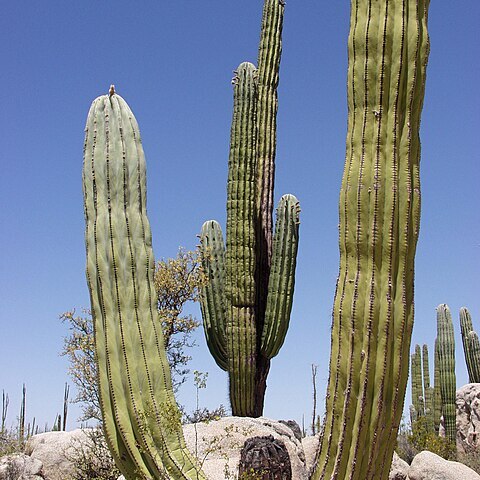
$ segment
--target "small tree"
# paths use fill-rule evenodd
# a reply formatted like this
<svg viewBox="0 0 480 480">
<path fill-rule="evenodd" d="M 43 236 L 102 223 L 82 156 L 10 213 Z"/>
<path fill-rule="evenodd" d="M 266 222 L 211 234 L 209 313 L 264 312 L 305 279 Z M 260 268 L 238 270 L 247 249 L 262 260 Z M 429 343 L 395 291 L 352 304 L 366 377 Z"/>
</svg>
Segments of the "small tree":
<svg viewBox="0 0 480 480">
<path fill-rule="evenodd" d="M 191 358 L 185 351 L 195 344 L 190 335 L 200 325 L 192 315 L 183 314 L 184 305 L 188 302 L 198 300 L 199 288 L 206 283 L 206 277 L 202 269 L 197 252 L 187 251 L 180 248 L 176 258 L 157 261 L 154 279 L 158 301 L 157 305 L 161 317 L 167 355 L 171 369 L 174 390 L 177 391 L 189 372 L 187 365 Z M 67 356 L 70 362 L 69 374 L 77 388 L 78 393 L 73 402 L 82 403 L 82 422 L 91 419 L 101 421 L 99 395 L 96 380 L 96 369 L 94 343 L 93 321 L 89 310 L 84 310 L 82 315 L 77 316 L 74 310 L 60 315 L 61 321 L 69 323 L 70 335 L 64 338 L 64 346 L 61 354 Z"/>
</svg>

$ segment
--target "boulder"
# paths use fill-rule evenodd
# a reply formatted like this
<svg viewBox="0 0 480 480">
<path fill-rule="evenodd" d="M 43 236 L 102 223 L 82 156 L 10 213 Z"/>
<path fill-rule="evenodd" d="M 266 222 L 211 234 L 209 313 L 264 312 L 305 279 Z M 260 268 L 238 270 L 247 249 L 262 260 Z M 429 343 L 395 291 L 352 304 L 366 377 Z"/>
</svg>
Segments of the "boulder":
<svg viewBox="0 0 480 480">
<path fill-rule="evenodd" d="M 70 478 L 75 471 L 73 459 L 78 455 L 79 450 L 85 448 L 89 443 L 88 429 L 77 429 L 69 432 L 57 431 L 44 433 L 32 436 L 28 440 L 25 449 L 25 453 L 35 459 L 40 460 L 43 465 L 43 471 L 45 479 L 50 480 L 64 480 Z"/>
<path fill-rule="evenodd" d="M 394 452 L 391 466 L 389 476 L 389 480 L 404 480 L 407 478 L 407 474 L 409 467 L 408 463 L 399 457 L 397 453 Z"/>
<path fill-rule="evenodd" d="M 302 444 L 305 456 L 306 466 L 307 473 L 311 472 L 313 468 L 317 452 L 319 448 L 320 442 L 320 435 L 315 435 L 313 436 L 307 436 L 302 439 Z"/>
<path fill-rule="evenodd" d="M 466 466 L 458 462 L 448 461 L 437 455 L 428 451 L 423 451 L 416 455 L 413 460 L 411 465 L 408 470 L 407 480 L 480 480 L 480 476 L 475 472 Z"/>
<path fill-rule="evenodd" d="M 300 441 L 302 440 L 302 432 L 297 422 L 293 420 L 279 420 L 279 422 L 284 424 L 288 426 L 293 432 L 296 438 Z"/>
<path fill-rule="evenodd" d="M 263 437 L 271 435 L 284 443 L 290 458 L 292 473 L 292 480 L 306 480 L 307 476 L 305 456 L 302 444 L 296 437 L 294 431 L 288 426 L 283 423 L 262 417 L 258 418 L 224 417 L 219 420 L 206 423 L 191 424 L 183 426 L 186 443 L 191 452 L 199 458 L 204 472 L 209 480 L 224 480 L 228 473 L 232 476 L 237 474 L 241 451 L 246 441 L 252 437 Z"/>
<path fill-rule="evenodd" d="M 40 460 L 32 458 L 29 456 L 22 453 L 5 456 L 0 459 L 0 480 L 40 480 L 44 479 L 42 468 L 43 466 Z"/>
<path fill-rule="evenodd" d="M 456 416 L 457 436 L 457 449 L 459 453 L 468 453 L 476 449 L 480 450 L 480 383 L 472 383 L 464 386 L 456 391 L 456 400 L 457 412 Z"/>
</svg>

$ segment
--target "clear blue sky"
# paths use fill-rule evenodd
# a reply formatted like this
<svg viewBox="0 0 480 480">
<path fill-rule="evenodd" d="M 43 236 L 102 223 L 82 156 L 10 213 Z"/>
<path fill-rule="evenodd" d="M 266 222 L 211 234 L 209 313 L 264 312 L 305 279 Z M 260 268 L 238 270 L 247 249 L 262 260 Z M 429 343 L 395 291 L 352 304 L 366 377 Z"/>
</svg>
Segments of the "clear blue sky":
<svg viewBox="0 0 480 480">
<path fill-rule="evenodd" d="M 179 244 L 192 249 L 203 221 L 213 218 L 225 222 L 227 161 L 232 102 L 231 73 L 242 60 L 256 61 L 262 2 L 258 0 L 102 1 L 83 0 L 79 2 L 18 0 L 4 3 L 0 20 L 1 84 L 0 293 L 0 388 L 10 393 L 10 423 L 18 412 L 22 382 L 28 385 L 27 417 L 51 424 L 60 407 L 68 363 L 59 354 L 67 328 L 57 320 L 60 313 L 73 308 L 89 307 L 85 278 L 84 227 L 81 185 L 83 130 L 89 105 L 95 96 L 106 94 L 111 83 L 128 102 L 139 121 L 147 158 L 149 213 L 157 258 L 175 256 Z M 273 418 L 309 418 L 311 407 L 310 364 L 319 364 L 319 391 L 321 411 L 328 370 L 331 312 L 338 266 L 337 203 L 344 158 L 346 126 L 346 45 L 350 6 L 348 1 L 289 0 L 286 8 L 283 57 L 280 75 L 276 185 L 275 198 L 293 192 L 301 201 L 302 217 L 295 300 L 289 333 L 280 355 L 273 360 L 267 390 L 265 414 Z M 434 307 L 443 302 L 450 304 L 456 328 L 458 386 L 467 382 L 458 326 L 458 310 L 462 305 L 470 308 L 476 328 L 480 331 L 480 223 L 479 46 L 480 2 L 432 0 L 430 11 L 431 50 L 422 123 L 422 223 L 416 263 L 416 319 L 412 342 L 433 344 L 436 328 Z M 200 331 L 191 367 L 210 373 L 207 391 L 201 393 L 201 403 L 211 408 L 227 401 L 227 379 L 212 361 Z M 184 387 L 180 399 L 189 409 L 195 404 L 192 385 Z M 79 410 L 72 408 L 70 429 Z"/>
</svg>

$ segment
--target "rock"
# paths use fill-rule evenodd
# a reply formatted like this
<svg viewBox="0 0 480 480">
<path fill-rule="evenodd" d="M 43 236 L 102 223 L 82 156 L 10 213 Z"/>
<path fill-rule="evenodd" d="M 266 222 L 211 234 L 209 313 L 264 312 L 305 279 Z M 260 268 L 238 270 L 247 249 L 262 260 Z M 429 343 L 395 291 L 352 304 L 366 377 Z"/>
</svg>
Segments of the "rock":
<svg viewBox="0 0 480 480">
<path fill-rule="evenodd" d="M 459 453 L 467 453 L 475 449 L 480 449 L 480 383 L 472 383 L 464 386 L 456 391 L 456 396 L 457 414 L 456 418 L 457 434 L 457 449 Z"/>
<path fill-rule="evenodd" d="M 42 462 L 27 455 L 21 453 L 5 456 L 0 459 L 0 480 L 40 480 L 44 479 L 42 468 L 43 466 Z"/>
<path fill-rule="evenodd" d="M 279 423 L 281 423 L 289 427 L 292 431 L 297 439 L 300 441 L 302 440 L 302 432 L 297 422 L 293 420 L 279 420 Z"/>
<path fill-rule="evenodd" d="M 389 480 L 404 480 L 407 478 L 407 474 L 409 467 L 408 463 L 399 457 L 397 453 L 394 452 L 391 466 L 389 476 Z"/>
<path fill-rule="evenodd" d="M 317 452 L 319 448 L 320 438 L 319 434 L 312 436 L 307 436 L 302 439 L 302 444 L 304 452 L 306 463 L 306 467 L 307 475 L 313 468 Z"/>
<path fill-rule="evenodd" d="M 407 480 L 480 480 L 480 476 L 468 467 L 460 463 L 445 460 L 441 457 L 428 451 L 423 451 L 416 455 L 413 460 L 411 465 L 408 470 Z"/>
<path fill-rule="evenodd" d="M 57 431 L 44 433 L 32 436 L 28 440 L 25 449 L 25 453 L 35 459 L 40 460 L 43 464 L 43 471 L 44 475 L 47 480 L 64 480 L 71 477 L 75 470 L 73 461 L 80 448 L 84 448 L 89 443 L 88 430 L 77 429 L 69 432 Z"/>
<path fill-rule="evenodd" d="M 191 452 L 199 458 L 204 472 L 209 480 L 224 480 L 227 472 L 232 476 L 237 475 L 241 449 L 247 439 L 258 436 L 262 437 L 271 435 L 284 443 L 289 455 L 292 471 L 292 480 L 307 480 L 305 456 L 302 444 L 296 437 L 292 429 L 282 423 L 262 417 L 258 418 L 224 417 L 217 421 L 186 425 L 184 427 L 184 433 L 187 445 Z"/>
</svg>

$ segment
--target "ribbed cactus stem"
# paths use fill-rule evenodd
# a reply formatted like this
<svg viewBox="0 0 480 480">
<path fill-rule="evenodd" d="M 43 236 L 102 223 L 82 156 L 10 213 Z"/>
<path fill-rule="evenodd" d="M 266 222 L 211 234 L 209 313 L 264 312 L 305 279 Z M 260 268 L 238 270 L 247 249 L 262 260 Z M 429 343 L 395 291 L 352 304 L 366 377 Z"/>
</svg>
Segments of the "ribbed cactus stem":
<svg viewBox="0 0 480 480">
<path fill-rule="evenodd" d="M 480 342 L 477 333 L 474 331 L 471 316 L 467 308 L 463 307 L 460 310 L 460 323 L 464 354 L 470 383 L 480 383 Z"/>
<path fill-rule="evenodd" d="M 422 362 L 423 384 L 424 409 L 426 420 L 426 427 L 429 432 L 434 432 L 434 418 L 433 393 L 433 389 L 430 385 L 429 358 L 428 347 L 425 343 L 422 348 Z"/>
<path fill-rule="evenodd" d="M 109 94 L 98 98 L 93 102 L 87 118 L 83 169 L 83 186 L 86 227 L 87 277 L 94 323 L 95 345 L 102 419 L 107 443 L 118 467 L 127 480 L 148 479 L 205 479 L 204 475 L 185 447 L 179 413 L 172 390 L 170 371 L 166 356 L 153 281 L 154 263 L 151 233 L 146 211 L 146 166 L 138 126 L 134 115 L 124 100 L 111 88 Z"/>
<path fill-rule="evenodd" d="M 449 307 L 445 304 L 442 304 L 437 307 L 437 332 L 438 348 L 439 370 L 440 387 L 442 406 L 442 413 L 444 421 L 446 439 L 456 442 L 456 387 L 455 364 L 455 348 L 454 331 L 452 319 Z"/>
<path fill-rule="evenodd" d="M 440 367 L 439 354 L 438 339 L 439 338 L 435 339 L 434 352 L 434 379 L 433 402 L 433 419 L 435 431 L 438 433 L 439 431 L 442 413 L 442 403 L 440 387 Z"/>
<path fill-rule="evenodd" d="M 421 353 L 420 346 L 416 344 L 414 353 L 412 353 L 411 358 L 411 377 L 412 399 L 412 403 L 415 409 L 416 413 L 416 419 L 424 415 L 424 401 L 422 383 L 421 358 Z"/>
<path fill-rule="evenodd" d="M 204 330 L 208 347 L 217 364 L 224 370 L 228 371 L 228 360 L 225 330 L 225 319 L 226 313 L 223 298 L 225 294 L 224 288 L 225 282 L 225 246 L 220 225 L 215 220 L 204 222 L 200 237 L 200 246 L 202 254 L 202 261 L 203 267 L 208 276 L 208 285 L 200 290 L 200 302 L 204 324 Z"/>
<path fill-rule="evenodd" d="M 259 259 L 259 301 L 265 301 L 268 284 L 268 276 L 273 246 L 272 237 L 273 222 L 272 218 L 274 201 L 273 199 L 275 168 L 277 111 L 278 107 L 277 91 L 279 80 L 279 73 L 282 49 L 282 35 L 285 4 L 284 0 L 264 0 L 257 68 L 258 72 L 257 134 L 257 206 L 259 227 L 258 234 L 260 254 Z"/>
<path fill-rule="evenodd" d="M 424 94 L 425 77 L 429 46 L 427 31 L 428 0 L 356 0 L 352 3 L 348 55 L 348 123 L 346 161 L 340 195 L 340 268 L 334 303 L 330 371 L 327 394 L 325 426 L 313 479 L 388 479 L 397 432 L 401 420 L 408 373 L 410 342 L 413 323 L 413 301 L 414 259 L 419 227 L 420 205 L 419 163 L 420 157 L 419 126 Z"/>
<path fill-rule="evenodd" d="M 299 216 L 300 210 L 299 203 L 294 195 L 288 194 L 282 197 L 277 208 L 275 232 L 273 248 L 272 263 L 269 280 L 267 301 L 264 326 L 261 338 L 260 350 L 263 356 L 270 359 L 277 355 L 284 342 L 289 323 L 293 300 L 293 295 L 295 280 L 296 257 L 297 257 L 299 234 Z"/>
<path fill-rule="evenodd" d="M 228 182 L 227 187 L 227 216 L 225 270 L 226 274 L 225 285 L 225 298 L 227 303 L 225 332 L 230 374 L 230 396 L 233 411 L 240 416 L 249 416 L 254 409 L 254 397 L 256 366 L 255 358 L 257 342 L 255 316 L 256 293 L 255 270 L 255 258 L 256 238 L 253 212 L 255 208 L 256 127 L 255 121 L 256 113 L 256 69 L 251 63 L 242 63 L 237 70 L 234 82 L 234 111 L 231 132 Z"/>
<path fill-rule="evenodd" d="M 413 426 L 417 420 L 418 418 L 416 409 L 413 404 L 409 406 L 410 423 L 412 426 L 413 429 Z"/>
</svg>

